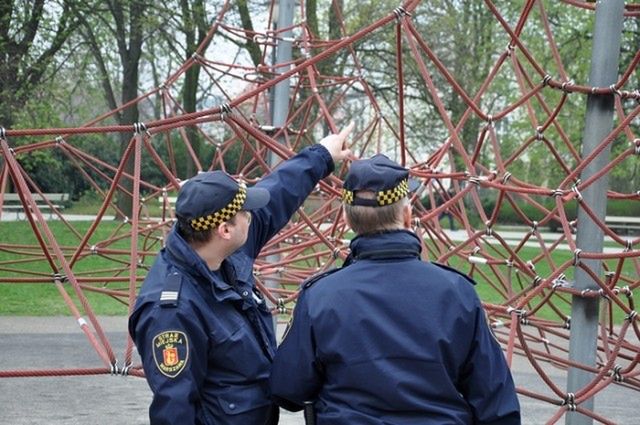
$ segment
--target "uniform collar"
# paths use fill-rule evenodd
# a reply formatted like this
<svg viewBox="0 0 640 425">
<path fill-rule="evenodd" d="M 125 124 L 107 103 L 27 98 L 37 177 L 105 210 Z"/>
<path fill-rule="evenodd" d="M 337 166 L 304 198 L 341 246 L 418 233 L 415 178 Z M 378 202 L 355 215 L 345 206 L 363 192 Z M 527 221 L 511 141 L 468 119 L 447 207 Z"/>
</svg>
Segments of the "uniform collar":
<svg viewBox="0 0 640 425">
<path fill-rule="evenodd" d="M 419 256 L 421 252 L 421 246 L 419 238 L 413 232 L 406 230 L 396 230 L 385 232 L 358 236 L 350 242 L 351 256 L 355 260 L 379 254 L 388 258 L 399 258 Z"/>
</svg>

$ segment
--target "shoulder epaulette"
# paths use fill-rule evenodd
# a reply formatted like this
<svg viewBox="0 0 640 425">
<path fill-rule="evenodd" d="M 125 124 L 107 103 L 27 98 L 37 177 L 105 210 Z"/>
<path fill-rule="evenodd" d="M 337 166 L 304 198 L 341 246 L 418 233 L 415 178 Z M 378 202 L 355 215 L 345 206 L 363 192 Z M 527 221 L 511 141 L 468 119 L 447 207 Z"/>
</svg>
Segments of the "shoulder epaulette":
<svg viewBox="0 0 640 425">
<path fill-rule="evenodd" d="M 431 262 L 431 264 L 446 270 L 457 274 L 461 276 L 471 284 L 476 286 L 476 282 L 471 277 L 464 273 L 456 269 L 446 265 L 434 262 Z"/>
<path fill-rule="evenodd" d="M 306 280 L 301 285 L 303 290 L 307 289 L 321 279 L 342 269 L 340 268 L 335 268 L 312 276 Z"/>
<path fill-rule="evenodd" d="M 160 296 L 160 307 L 177 307 L 179 299 L 179 297 L 182 281 L 182 276 L 177 273 L 173 273 L 168 275 L 164 284 L 164 286 Z"/>
</svg>

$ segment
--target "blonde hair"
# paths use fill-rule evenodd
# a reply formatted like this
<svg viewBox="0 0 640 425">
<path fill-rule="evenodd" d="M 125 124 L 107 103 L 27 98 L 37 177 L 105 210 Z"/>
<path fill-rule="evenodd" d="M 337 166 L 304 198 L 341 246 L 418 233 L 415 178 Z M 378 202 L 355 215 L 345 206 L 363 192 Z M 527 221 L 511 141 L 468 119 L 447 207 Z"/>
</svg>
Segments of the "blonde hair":
<svg viewBox="0 0 640 425">
<path fill-rule="evenodd" d="M 373 207 L 367 206 L 344 204 L 345 214 L 350 225 L 353 231 L 360 235 L 376 233 L 403 228 L 403 209 L 409 202 L 407 196 L 390 205 Z M 353 195 L 365 199 L 375 199 L 376 195 L 371 191 L 359 191 Z"/>
</svg>

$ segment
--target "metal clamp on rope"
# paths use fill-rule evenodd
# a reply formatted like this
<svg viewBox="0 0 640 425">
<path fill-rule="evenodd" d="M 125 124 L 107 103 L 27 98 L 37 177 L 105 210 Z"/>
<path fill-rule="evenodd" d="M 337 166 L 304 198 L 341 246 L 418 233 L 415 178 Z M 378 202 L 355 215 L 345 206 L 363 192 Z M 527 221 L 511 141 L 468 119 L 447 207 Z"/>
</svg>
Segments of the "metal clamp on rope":
<svg viewBox="0 0 640 425">
<path fill-rule="evenodd" d="M 543 280 L 541 276 L 537 275 L 536 275 L 532 283 L 533 286 L 535 287 L 539 285 L 542 280 Z"/>
<path fill-rule="evenodd" d="M 130 371 L 132 367 L 132 363 L 128 363 L 128 364 L 124 366 L 120 372 L 122 376 L 128 376 L 129 372 Z"/>
<path fill-rule="evenodd" d="M 490 221 L 489 221 L 484 224 L 487 226 L 485 230 L 485 235 L 489 237 L 493 236 L 493 230 L 490 224 Z"/>
<path fill-rule="evenodd" d="M 145 133 L 149 136 L 151 135 L 147 128 L 147 126 L 142 122 L 137 122 L 133 124 L 134 128 L 134 133 L 137 134 Z"/>
<path fill-rule="evenodd" d="M 578 408 L 575 402 L 575 394 L 573 393 L 567 393 L 566 398 L 563 400 L 562 405 L 566 405 L 569 411 L 574 411 Z"/>
<path fill-rule="evenodd" d="M 252 40 L 254 43 L 259 44 L 265 44 L 268 40 L 269 36 L 266 35 L 261 33 L 257 33 L 253 36 Z"/>
<path fill-rule="evenodd" d="M 561 88 L 565 93 L 571 93 L 571 90 L 568 88 L 566 87 L 574 85 L 574 81 L 573 80 L 569 80 L 562 83 Z"/>
<path fill-rule="evenodd" d="M 599 295 L 603 298 L 603 299 L 608 300 L 610 299 L 608 294 L 606 293 L 604 289 L 602 289 L 602 288 L 598 290 Z"/>
<path fill-rule="evenodd" d="M 486 119 L 488 128 L 489 127 L 493 127 L 494 125 L 494 120 L 493 115 L 489 114 L 488 114 Z"/>
<path fill-rule="evenodd" d="M 543 130 L 542 126 L 538 126 L 537 128 L 536 126 L 536 135 L 535 137 L 537 141 L 543 140 Z"/>
<path fill-rule="evenodd" d="M 578 248 L 574 251 L 573 264 L 574 266 L 578 266 L 576 265 L 580 264 L 580 258 L 579 258 L 582 251 L 582 250 Z"/>
<path fill-rule="evenodd" d="M 581 203 L 583 200 L 583 198 L 581 194 L 576 185 L 574 185 L 571 190 L 575 193 L 576 193 L 576 198 L 579 203 Z"/>
<path fill-rule="evenodd" d="M 548 85 L 549 81 L 551 81 L 552 77 L 550 76 L 552 75 L 546 74 L 543 79 L 542 84 L 544 86 Z"/>
<path fill-rule="evenodd" d="M 64 138 L 61 136 L 57 136 L 55 139 L 55 141 L 57 145 L 64 144 L 65 142 Z"/>
<path fill-rule="evenodd" d="M 512 43 L 508 43 L 506 50 L 506 52 L 507 56 L 511 56 L 515 48 L 515 47 Z"/>
<path fill-rule="evenodd" d="M 478 176 L 474 176 L 470 175 L 468 177 L 468 181 L 476 185 L 480 185 L 480 179 Z"/>
<path fill-rule="evenodd" d="M 622 95 L 621 91 L 615 87 L 615 84 L 611 84 L 609 87 L 609 88 L 613 94 L 620 96 Z"/>
<path fill-rule="evenodd" d="M 564 195 L 564 191 L 561 189 L 559 188 L 551 191 L 551 196 L 557 197 L 558 196 L 562 196 Z"/>
<path fill-rule="evenodd" d="M 635 138 L 633 142 L 635 146 L 634 152 L 636 155 L 640 155 L 640 138 Z"/>
<path fill-rule="evenodd" d="M 278 298 L 277 301 L 277 308 L 279 313 L 281 314 L 285 314 L 287 313 L 287 309 L 285 305 L 285 301 L 284 298 Z"/>
<path fill-rule="evenodd" d="M 633 310 L 624 318 L 630 322 L 633 322 L 637 316 L 638 315 L 637 311 Z"/>
<path fill-rule="evenodd" d="M 5 128 L 0 126 L 0 139 L 6 140 L 6 132 Z"/>
<path fill-rule="evenodd" d="M 59 281 L 60 283 L 64 283 L 68 281 L 67 276 L 63 274 L 59 273 L 53 273 L 52 275 L 52 279 L 54 283 L 57 283 Z"/>
<path fill-rule="evenodd" d="M 506 172 L 503 177 L 502 180 L 502 184 L 506 185 L 509 180 L 512 176 L 513 175 L 509 172 Z"/>
<path fill-rule="evenodd" d="M 624 380 L 624 378 L 621 373 L 622 367 L 621 365 L 615 365 L 615 366 L 612 371 L 612 374 L 614 381 L 619 382 L 623 382 Z"/>
<path fill-rule="evenodd" d="M 527 315 L 527 311 L 523 309 L 516 309 L 512 307 L 508 307 L 507 310 L 507 314 L 515 313 L 518 317 L 522 317 Z"/>
<path fill-rule="evenodd" d="M 111 375 L 115 375 L 119 374 L 119 370 L 118 363 L 117 359 L 115 359 L 110 368 L 110 373 Z"/>
<path fill-rule="evenodd" d="M 232 113 L 232 107 L 227 103 L 223 103 L 225 104 L 220 105 L 220 113 L 223 119 Z"/>
<path fill-rule="evenodd" d="M 404 7 L 401 6 L 394 9 L 393 12 L 395 14 L 396 18 L 398 21 L 402 18 L 406 16 L 411 16 L 411 14 L 407 12 L 404 8 Z"/>
</svg>

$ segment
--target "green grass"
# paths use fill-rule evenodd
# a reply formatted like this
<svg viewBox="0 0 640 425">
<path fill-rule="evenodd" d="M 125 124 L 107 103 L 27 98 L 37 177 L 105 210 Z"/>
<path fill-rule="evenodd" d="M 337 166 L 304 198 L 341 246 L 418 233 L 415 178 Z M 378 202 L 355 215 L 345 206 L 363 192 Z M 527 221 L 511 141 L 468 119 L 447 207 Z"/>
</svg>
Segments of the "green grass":
<svg viewBox="0 0 640 425">
<path fill-rule="evenodd" d="M 27 221 L 0 222 L 0 303 L 0 315 L 26 315 L 43 316 L 72 314 L 52 277 L 52 268 L 42 255 L 43 251 Z M 117 290 L 124 294 L 127 290 L 127 282 L 109 282 L 99 280 L 113 275 L 129 276 L 128 264 L 130 256 L 127 236 L 132 227 L 116 221 L 104 221 L 98 226 L 95 233 L 88 241 L 87 247 L 98 246 L 98 254 L 82 256 L 71 268 L 77 277 L 92 277 L 98 281 L 89 283 L 82 292 L 86 297 L 94 313 L 102 315 L 127 315 L 128 308 L 126 296 L 116 297 L 94 292 L 90 289 L 105 290 Z M 71 222 L 71 229 L 58 221 L 48 221 L 47 224 L 54 237 L 68 262 L 92 223 L 89 222 Z M 67 282 L 61 285 L 84 316 L 80 301 L 71 283 Z M 155 253 L 160 245 L 154 238 L 140 243 L 139 249 Z M 141 254 L 142 266 L 137 272 L 138 276 L 143 276 L 154 257 Z M 53 247 L 46 243 L 47 249 L 55 260 Z M 59 261 L 54 260 L 61 274 L 65 273 Z M 36 283 L 25 283 L 35 279 L 43 281 Z M 73 228 L 80 236 L 74 235 Z M 106 253 L 107 249 L 115 252 Z"/>
<path fill-rule="evenodd" d="M 0 222 L 0 315 L 30 315 L 43 316 L 72 314 L 51 277 L 51 266 L 38 255 L 42 252 L 27 221 L 12 222 Z M 86 246 L 96 245 L 101 249 L 121 250 L 121 252 L 104 255 L 87 255 L 73 265 L 74 275 L 98 278 L 119 275 L 128 276 L 129 249 L 127 236 L 131 226 L 117 221 L 104 221 Z M 496 272 L 501 275 L 502 280 L 506 281 L 510 270 L 503 265 L 493 269 L 486 265 L 476 265 L 473 271 L 467 260 L 452 256 L 448 264 L 472 275 L 477 282 L 476 289 L 481 299 L 486 302 L 500 304 L 504 302 L 506 289 L 494 283 L 499 281 Z M 48 221 L 48 225 L 68 260 L 91 224 L 87 222 L 71 222 L 72 227 L 82 236 L 77 236 L 59 221 Z M 126 295 L 116 298 L 103 294 L 91 292 L 90 288 L 83 291 L 95 313 L 102 315 L 126 315 L 128 310 Z M 142 257 L 142 265 L 137 272 L 139 277 L 144 276 L 154 257 L 151 255 L 159 249 L 158 232 L 147 238 L 141 237 L 139 249 L 148 251 L 150 255 Z M 523 276 L 512 268 L 510 282 L 512 293 L 518 293 L 531 282 L 531 278 Z M 551 302 L 564 314 L 569 315 L 571 296 L 554 294 Z M 90 284 L 91 288 L 127 291 L 127 282 L 112 283 L 99 280 Z M 556 250 L 550 255 L 556 268 L 572 259 L 572 254 L 565 250 Z M 545 278 L 551 275 L 552 266 L 544 259 L 535 263 L 535 273 Z M 532 261 L 540 254 L 539 249 L 526 247 L 517 254 L 523 262 Z M 558 315 L 546 304 L 535 316 L 548 320 L 559 321 Z M 71 284 L 67 282 L 62 285 L 80 310 L 81 306 Z M 635 270 L 631 261 L 625 261 L 622 275 L 635 276 Z M 505 250 L 497 249 L 493 252 L 485 245 L 485 249 L 494 257 L 506 256 Z M 615 307 L 615 323 L 621 323 L 624 315 L 621 309 Z M 20 281 L 28 278 L 39 278 L 46 281 L 42 283 L 25 283 Z M 537 297 L 525 308 L 529 310 L 541 303 L 541 297 Z M 570 266 L 565 272 L 567 280 L 572 280 L 574 268 Z M 8 246 L 21 245 L 20 252 L 9 252 Z M 122 240 L 112 240 L 115 235 L 124 236 Z M 614 268 L 616 261 L 609 261 L 609 266 Z M 295 289 L 297 285 L 291 285 L 289 289 Z"/>
</svg>

